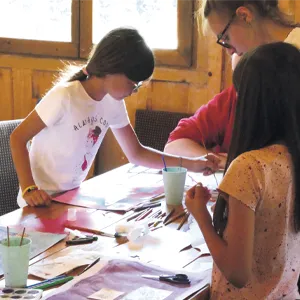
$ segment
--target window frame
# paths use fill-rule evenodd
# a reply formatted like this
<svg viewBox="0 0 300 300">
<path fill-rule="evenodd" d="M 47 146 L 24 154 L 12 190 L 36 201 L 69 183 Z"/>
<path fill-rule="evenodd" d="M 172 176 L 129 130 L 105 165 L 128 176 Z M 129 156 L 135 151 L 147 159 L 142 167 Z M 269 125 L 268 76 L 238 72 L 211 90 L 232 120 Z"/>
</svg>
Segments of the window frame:
<svg viewBox="0 0 300 300">
<path fill-rule="evenodd" d="M 0 38 L 0 53 L 9 54 L 22 54 L 46 57 L 74 59 L 87 59 L 90 51 L 93 47 L 92 40 L 92 0 L 88 1 L 84 0 L 72 0 L 71 8 L 72 14 L 71 20 L 72 24 L 71 42 L 60 42 L 44 41 L 7 38 Z M 178 48 L 174 50 L 160 49 L 154 49 L 154 53 L 156 60 L 156 65 L 183 67 L 188 67 L 192 65 L 193 32 L 194 20 L 194 4 L 196 0 L 178 0 L 177 18 L 178 26 Z"/>
</svg>

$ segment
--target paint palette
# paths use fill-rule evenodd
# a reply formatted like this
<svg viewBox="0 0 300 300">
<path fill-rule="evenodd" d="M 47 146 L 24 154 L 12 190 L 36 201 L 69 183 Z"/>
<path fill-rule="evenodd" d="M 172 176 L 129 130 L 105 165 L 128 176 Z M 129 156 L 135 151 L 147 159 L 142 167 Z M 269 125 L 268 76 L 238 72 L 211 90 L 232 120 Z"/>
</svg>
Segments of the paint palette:
<svg viewBox="0 0 300 300">
<path fill-rule="evenodd" d="M 6 300 L 13 299 L 26 299 L 37 300 L 41 298 L 43 290 L 36 289 L 16 288 L 0 288 L 0 300 L 3 299 L 8 299 Z"/>
</svg>

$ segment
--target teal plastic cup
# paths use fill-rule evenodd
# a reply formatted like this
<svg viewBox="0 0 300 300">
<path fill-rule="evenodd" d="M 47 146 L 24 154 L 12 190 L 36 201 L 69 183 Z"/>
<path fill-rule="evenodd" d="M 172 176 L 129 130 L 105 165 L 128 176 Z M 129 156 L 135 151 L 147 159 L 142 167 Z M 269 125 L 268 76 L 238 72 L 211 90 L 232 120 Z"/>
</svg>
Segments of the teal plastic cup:
<svg viewBox="0 0 300 300">
<path fill-rule="evenodd" d="M 23 287 L 27 286 L 28 269 L 29 265 L 29 259 L 31 243 L 31 239 L 23 237 L 22 244 L 20 247 L 21 237 L 9 237 L 9 247 L 7 239 L 3 239 L 0 244 L 0 251 L 1 255 L 5 281 L 5 286 L 15 288 Z"/>
<path fill-rule="evenodd" d="M 171 205 L 181 205 L 182 203 L 185 183 L 187 171 L 187 169 L 182 167 L 168 167 L 162 169 L 164 188 L 166 203 L 166 204 Z"/>
</svg>

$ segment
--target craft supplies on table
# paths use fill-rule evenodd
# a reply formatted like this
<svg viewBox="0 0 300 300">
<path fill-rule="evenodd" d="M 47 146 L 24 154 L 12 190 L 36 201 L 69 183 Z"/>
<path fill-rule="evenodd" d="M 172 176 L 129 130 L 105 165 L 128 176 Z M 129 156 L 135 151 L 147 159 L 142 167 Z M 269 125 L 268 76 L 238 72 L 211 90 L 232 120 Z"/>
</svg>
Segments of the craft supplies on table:
<svg viewBox="0 0 300 300">
<path fill-rule="evenodd" d="M 31 259 L 36 256 L 43 252 L 63 239 L 68 235 L 64 234 L 56 234 L 39 232 L 29 231 L 26 230 L 26 234 L 23 236 L 28 238 L 32 241 L 30 251 L 30 259 Z M 10 228 L 9 232 L 10 236 L 21 236 L 23 232 L 19 230 L 14 228 Z M 7 228 L 5 227 L 0 226 L 0 240 L 5 239 L 7 235 Z M 1 254 L 0 256 L 0 275 L 4 274 L 3 273 L 1 257 Z"/>
<path fill-rule="evenodd" d="M 43 291 L 38 289 L 15 288 L 14 288 L 0 288 L 0 299 L 8 299 L 6 300 L 13 299 L 21 299 L 19 300 L 26 299 L 37 300 L 41 299 Z"/>
<path fill-rule="evenodd" d="M 87 265 L 91 263 L 96 260 L 99 256 L 99 252 L 95 251 L 87 251 L 73 247 L 68 247 L 63 250 L 55 254 L 32 265 L 29 269 L 29 273 L 35 276 L 45 279 L 51 279 L 62 274 L 70 271 L 80 266 Z"/>
<path fill-rule="evenodd" d="M 171 274 L 179 274 L 178 270 L 167 270 L 159 267 L 130 260 L 109 259 L 106 264 L 89 276 L 82 277 L 82 279 L 78 277 L 58 289 L 53 293 L 45 298 L 56 300 L 83 299 L 99 299 L 91 297 L 96 294 L 104 295 L 106 293 L 117 295 L 114 299 L 144 299 L 148 300 L 159 299 L 173 300 L 178 299 L 183 299 L 202 288 L 210 278 L 212 272 L 198 273 L 186 273 L 190 281 L 190 284 L 175 284 L 170 282 L 151 280 L 141 277 L 146 274 L 152 275 Z"/>
<path fill-rule="evenodd" d="M 93 178 L 82 183 L 80 187 L 66 192 L 57 196 L 53 197 L 53 200 L 62 203 L 84 207 L 93 208 L 104 210 L 113 211 L 126 212 L 142 201 L 151 200 L 163 194 L 164 190 L 162 179 L 162 176 L 158 174 L 152 174 L 142 173 L 138 176 L 134 176 L 134 178 L 130 178 L 125 174 L 119 178 L 114 178 L 110 181 L 101 182 L 98 178 Z M 100 185 L 102 189 L 98 189 Z"/>
</svg>

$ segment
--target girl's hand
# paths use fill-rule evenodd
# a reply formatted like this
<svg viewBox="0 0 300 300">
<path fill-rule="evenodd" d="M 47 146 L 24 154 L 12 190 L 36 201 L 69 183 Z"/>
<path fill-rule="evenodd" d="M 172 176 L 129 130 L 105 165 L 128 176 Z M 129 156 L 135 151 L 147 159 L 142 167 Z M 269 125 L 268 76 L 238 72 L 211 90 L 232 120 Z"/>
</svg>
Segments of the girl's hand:
<svg viewBox="0 0 300 300">
<path fill-rule="evenodd" d="M 203 187 L 201 183 L 198 183 L 198 184 L 187 191 L 186 196 L 185 203 L 188 210 L 194 217 L 198 214 L 205 209 L 208 202 L 211 198 L 211 196 L 210 192 L 207 187 Z"/>
<path fill-rule="evenodd" d="M 217 155 L 220 160 L 220 161 L 219 165 L 220 169 L 225 169 L 225 167 L 227 159 L 227 153 L 218 153 Z"/>
<path fill-rule="evenodd" d="M 45 206 L 43 205 L 49 206 L 51 202 L 52 199 L 51 198 L 44 190 L 35 190 L 25 193 L 24 197 L 23 197 L 29 206 Z"/>
<path fill-rule="evenodd" d="M 210 175 L 219 170 L 220 168 L 220 162 L 221 162 L 220 158 L 216 155 L 212 153 L 209 153 L 209 154 L 196 158 L 195 161 L 196 162 L 193 171 L 198 172 L 203 172 L 204 175 Z"/>
</svg>

